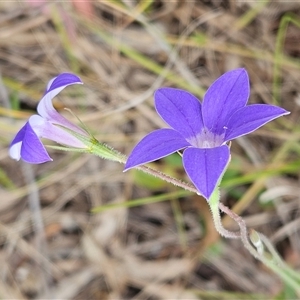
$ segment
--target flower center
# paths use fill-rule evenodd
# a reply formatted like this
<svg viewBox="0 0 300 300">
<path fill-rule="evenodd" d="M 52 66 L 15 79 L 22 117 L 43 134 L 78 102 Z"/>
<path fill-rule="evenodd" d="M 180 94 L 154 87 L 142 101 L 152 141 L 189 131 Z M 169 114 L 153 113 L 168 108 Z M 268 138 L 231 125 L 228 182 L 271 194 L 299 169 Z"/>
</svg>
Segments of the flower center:
<svg viewBox="0 0 300 300">
<path fill-rule="evenodd" d="M 206 128 L 203 128 L 201 132 L 195 136 L 187 139 L 188 142 L 193 146 L 199 148 L 214 148 L 220 146 L 224 143 L 224 139 L 225 133 L 221 135 L 218 135 L 211 132 Z"/>
</svg>

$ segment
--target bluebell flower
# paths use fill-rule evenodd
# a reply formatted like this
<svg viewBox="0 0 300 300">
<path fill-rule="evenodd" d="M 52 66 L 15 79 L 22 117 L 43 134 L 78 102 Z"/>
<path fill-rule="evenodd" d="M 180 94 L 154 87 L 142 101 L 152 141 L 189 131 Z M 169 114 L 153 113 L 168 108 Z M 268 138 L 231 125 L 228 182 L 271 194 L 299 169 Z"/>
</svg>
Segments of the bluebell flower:
<svg viewBox="0 0 300 300">
<path fill-rule="evenodd" d="M 274 119 L 290 113 L 282 108 L 273 105 L 259 104 L 247 105 L 250 91 L 248 74 L 245 69 L 240 68 L 225 73 L 210 86 L 205 95 L 202 103 L 193 95 L 186 91 L 173 88 L 161 88 L 156 91 L 154 96 L 157 113 L 171 128 L 158 129 L 147 135 L 135 146 L 126 163 L 125 170 L 162 158 L 177 151 L 183 150 L 183 165 L 187 174 L 199 192 L 208 200 L 216 187 L 230 160 L 230 150 L 227 142 L 252 132 Z"/>
<path fill-rule="evenodd" d="M 47 162 L 52 160 L 49 155 L 40 139 L 41 138 L 45 138 L 56 142 L 63 145 L 78 148 L 85 148 L 86 146 L 69 131 L 73 131 L 80 135 L 87 136 L 86 132 L 66 119 L 55 110 L 52 103 L 52 99 L 67 86 L 75 84 L 82 84 L 80 78 L 75 75 L 68 73 L 63 73 L 52 79 L 48 84 L 44 95 L 38 105 L 37 109 L 38 115 L 34 115 L 30 117 L 26 124 L 22 127 L 13 140 L 10 145 L 9 153 L 12 158 L 18 160 L 21 158 L 26 162 L 36 164 Z M 69 130 L 64 130 L 65 128 Z"/>
</svg>

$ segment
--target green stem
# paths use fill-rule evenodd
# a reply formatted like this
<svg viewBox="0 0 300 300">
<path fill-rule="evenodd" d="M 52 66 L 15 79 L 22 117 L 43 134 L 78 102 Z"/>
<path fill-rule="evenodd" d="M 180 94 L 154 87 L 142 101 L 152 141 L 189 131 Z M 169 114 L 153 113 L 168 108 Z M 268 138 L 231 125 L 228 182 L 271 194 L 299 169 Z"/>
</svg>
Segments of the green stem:
<svg viewBox="0 0 300 300">
<path fill-rule="evenodd" d="M 94 147 L 89 148 L 88 152 L 94 154 L 103 158 L 105 158 L 125 164 L 127 160 L 127 156 L 117 151 L 110 147 L 95 140 L 93 143 L 94 143 Z M 193 186 L 190 184 L 177 179 L 170 176 L 164 173 L 146 166 L 137 166 L 136 169 L 153 176 L 161 179 L 167 182 L 191 192 L 200 195 L 198 190 Z"/>
<path fill-rule="evenodd" d="M 229 231 L 223 227 L 221 220 L 220 212 L 219 208 L 220 198 L 220 193 L 218 188 L 216 188 L 210 198 L 208 203 L 210 207 L 214 223 L 216 229 L 219 233 L 222 236 L 228 238 L 239 238 L 241 237 L 239 233 L 237 232 L 233 232 Z"/>
<path fill-rule="evenodd" d="M 274 248 L 274 247 L 270 241 L 264 234 L 260 233 L 259 234 L 260 238 L 263 242 L 266 247 L 270 252 L 272 254 L 273 258 L 277 263 L 277 264 L 282 266 L 287 274 L 289 274 L 292 278 L 293 276 L 295 280 L 300 283 L 300 273 L 290 268 L 290 266 L 284 261 L 282 259 L 278 254 Z"/>
<path fill-rule="evenodd" d="M 86 153 L 93 154 L 102 158 L 110 160 L 125 164 L 127 160 L 127 156 L 117 151 L 111 147 L 103 143 L 101 143 L 95 138 L 91 135 L 83 135 L 64 127 L 61 127 L 65 130 L 69 132 L 85 144 L 86 148 L 77 149 L 75 148 L 71 148 L 60 146 L 49 146 L 52 148 L 65 151 L 73 151 Z M 164 173 L 146 166 L 137 166 L 135 168 L 145 173 L 149 174 L 153 176 L 161 179 L 167 182 L 191 192 L 200 195 L 198 190 L 192 185 L 174 178 Z"/>
<path fill-rule="evenodd" d="M 275 273 L 286 283 L 290 286 L 296 291 L 299 296 L 300 294 L 300 283 L 294 278 L 292 278 L 288 271 L 291 269 L 284 264 L 280 264 L 280 266 L 275 263 L 273 259 L 269 259 L 269 256 L 265 255 L 264 253 L 261 255 L 257 252 L 251 244 L 248 238 L 248 231 L 244 220 L 243 219 L 221 203 L 220 202 L 218 206 L 221 211 L 225 213 L 235 221 L 238 225 L 240 229 L 240 237 L 243 243 L 245 248 L 250 252 L 250 254 L 260 261 L 269 268 Z"/>
</svg>

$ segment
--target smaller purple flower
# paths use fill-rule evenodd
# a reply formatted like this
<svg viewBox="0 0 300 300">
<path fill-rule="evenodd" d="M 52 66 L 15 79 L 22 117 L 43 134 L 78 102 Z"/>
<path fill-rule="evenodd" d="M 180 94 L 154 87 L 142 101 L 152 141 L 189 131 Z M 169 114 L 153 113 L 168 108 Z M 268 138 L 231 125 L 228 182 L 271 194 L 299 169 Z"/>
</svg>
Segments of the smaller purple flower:
<svg viewBox="0 0 300 300">
<path fill-rule="evenodd" d="M 26 124 L 22 127 L 13 140 L 10 145 L 9 153 L 12 158 L 18 160 L 21 158 L 26 162 L 34 164 L 39 164 L 52 160 L 46 150 L 40 139 L 41 138 L 52 140 L 60 144 L 77 148 L 85 148 L 86 146 L 78 139 L 66 130 L 62 129 L 65 128 L 87 137 L 87 133 L 79 127 L 73 124 L 66 119 L 55 110 L 52 104 L 52 99 L 67 86 L 75 84 L 82 84 L 80 78 L 75 75 L 68 73 L 63 73 L 49 81 L 43 97 L 39 103 L 37 109 L 39 115 L 34 115 L 30 117 Z"/>
<path fill-rule="evenodd" d="M 290 113 L 285 110 L 276 106 L 261 104 L 246 105 L 249 97 L 249 79 L 246 70 L 240 68 L 225 73 L 212 84 L 206 93 L 202 104 L 195 96 L 183 90 L 172 88 L 160 88 L 154 94 L 156 110 L 161 117 L 171 128 L 159 129 L 147 135 L 135 146 L 126 163 L 125 170 L 156 160 L 183 149 L 183 164 L 185 171 L 200 193 L 208 200 L 216 187 L 230 160 L 230 150 L 228 145 L 229 141 L 252 132 L 274 119 Z"/>
</svg>

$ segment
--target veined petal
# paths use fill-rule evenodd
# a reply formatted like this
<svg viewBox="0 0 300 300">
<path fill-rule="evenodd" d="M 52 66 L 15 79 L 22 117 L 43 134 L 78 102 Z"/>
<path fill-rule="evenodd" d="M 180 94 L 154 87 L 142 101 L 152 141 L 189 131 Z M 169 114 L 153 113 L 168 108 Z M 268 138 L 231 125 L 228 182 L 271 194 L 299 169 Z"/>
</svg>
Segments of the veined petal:
<svg viewBox="0 0 300 300">
<path fill-rule="evenodd" d="M 227 145 L 222 145 L 224 146 L 213 148 L 188 148 L 184 150 L 183 157 L 183 162 L 184 168 L 187 174 L 197 189 L 207 200 L 209 199 L 225 169 L 230 159 L 230 153 L 229 149 Z"/>
<path fill-rule="evenodd" d="M 193 95 L 183 90 L 172 88 L 161 88 L 156 91 L 154 96 L 156 109 L 158 113 L 165 122 L 174 129 L 180 133 L 181 133 L 184 138 L 196 137 L 198 133 L 200 133 L 203 127 L 202 115 L 201 110 L 201 104 L 199 100 Z"/>
<path fill-rule="evenodd" d="M 18 160 L 21 158 L 26 162 L 33 164 L 37 164 L 46 162 L 52 160 L 48 154 L 44 146 L 41 142 L 39 138 L 32 128 L 29 122 L 27 122 L 18 133 L 12 142 L 10 146 L 9 155 L 14 159 Z"/>
<path fill-rule="evenodd" d="M 221 135 L 224 133 L 224 127 L 228 122 L 228 120 L 235 111 L 245 106 L 248 100 L 250 91 L 248 74 L 245 69 L 240 68 L 227 72 L 220 77 L 210 86 L 205 95 L 202 106 L 202 114 L 205 127 L 214 134 Z"/>
<path fill-rule="evenodd" d="M 43 97 L 39 103 L 37 109 L 38 112 L 42 117 L 51 122 L 68 128 L 82 134 L 84 134 L 83 130 L 66 119 L 55 110 L 52 103 L 52 99 L 60 92 L 66 87 L 73 84 L 82 84 L 82 83 L 79 77 L 73 74 L 67 73 L 62 73 L 56 77 L 51 80 L 48 84 L 47 89 Z"/>
<path fill-rule="evenodd" d="M 141 140 L 135 147 L 132 151 L 127 161 L 125 166 L 125 170 L 159 159 L 168 155 L 184 148 L 190 146 L 190 145 L 179 133 L 174 130 L 170 129 L 160 129 L 150 133 Z"/>
<path fill-rule="evenodd" d="M 29 122 L 31 126 L 39 137 L 45 138 L 51 140 L 52 140 L 60 144 L 77 148 L 86 148 L 86 147 L 83 143 L 70 133 L 64 130 L 64 129 L 54 125 L 50 122 L 37 115 L 35 115 L 30 117 Z"/>
<path fill-rule="evenodd" d="M 230 118 L 228 123 L 226 126 L 225 142 L 247 134 L 254 131 L 260 127 L 274 119 L 275 119 L 281 116 L 289 114 L 289 112 L 279 107 L 270 105 L 262 104 L 252 104 L 254 105 L 249 105 L 240 109 Z"/>
</svg>

